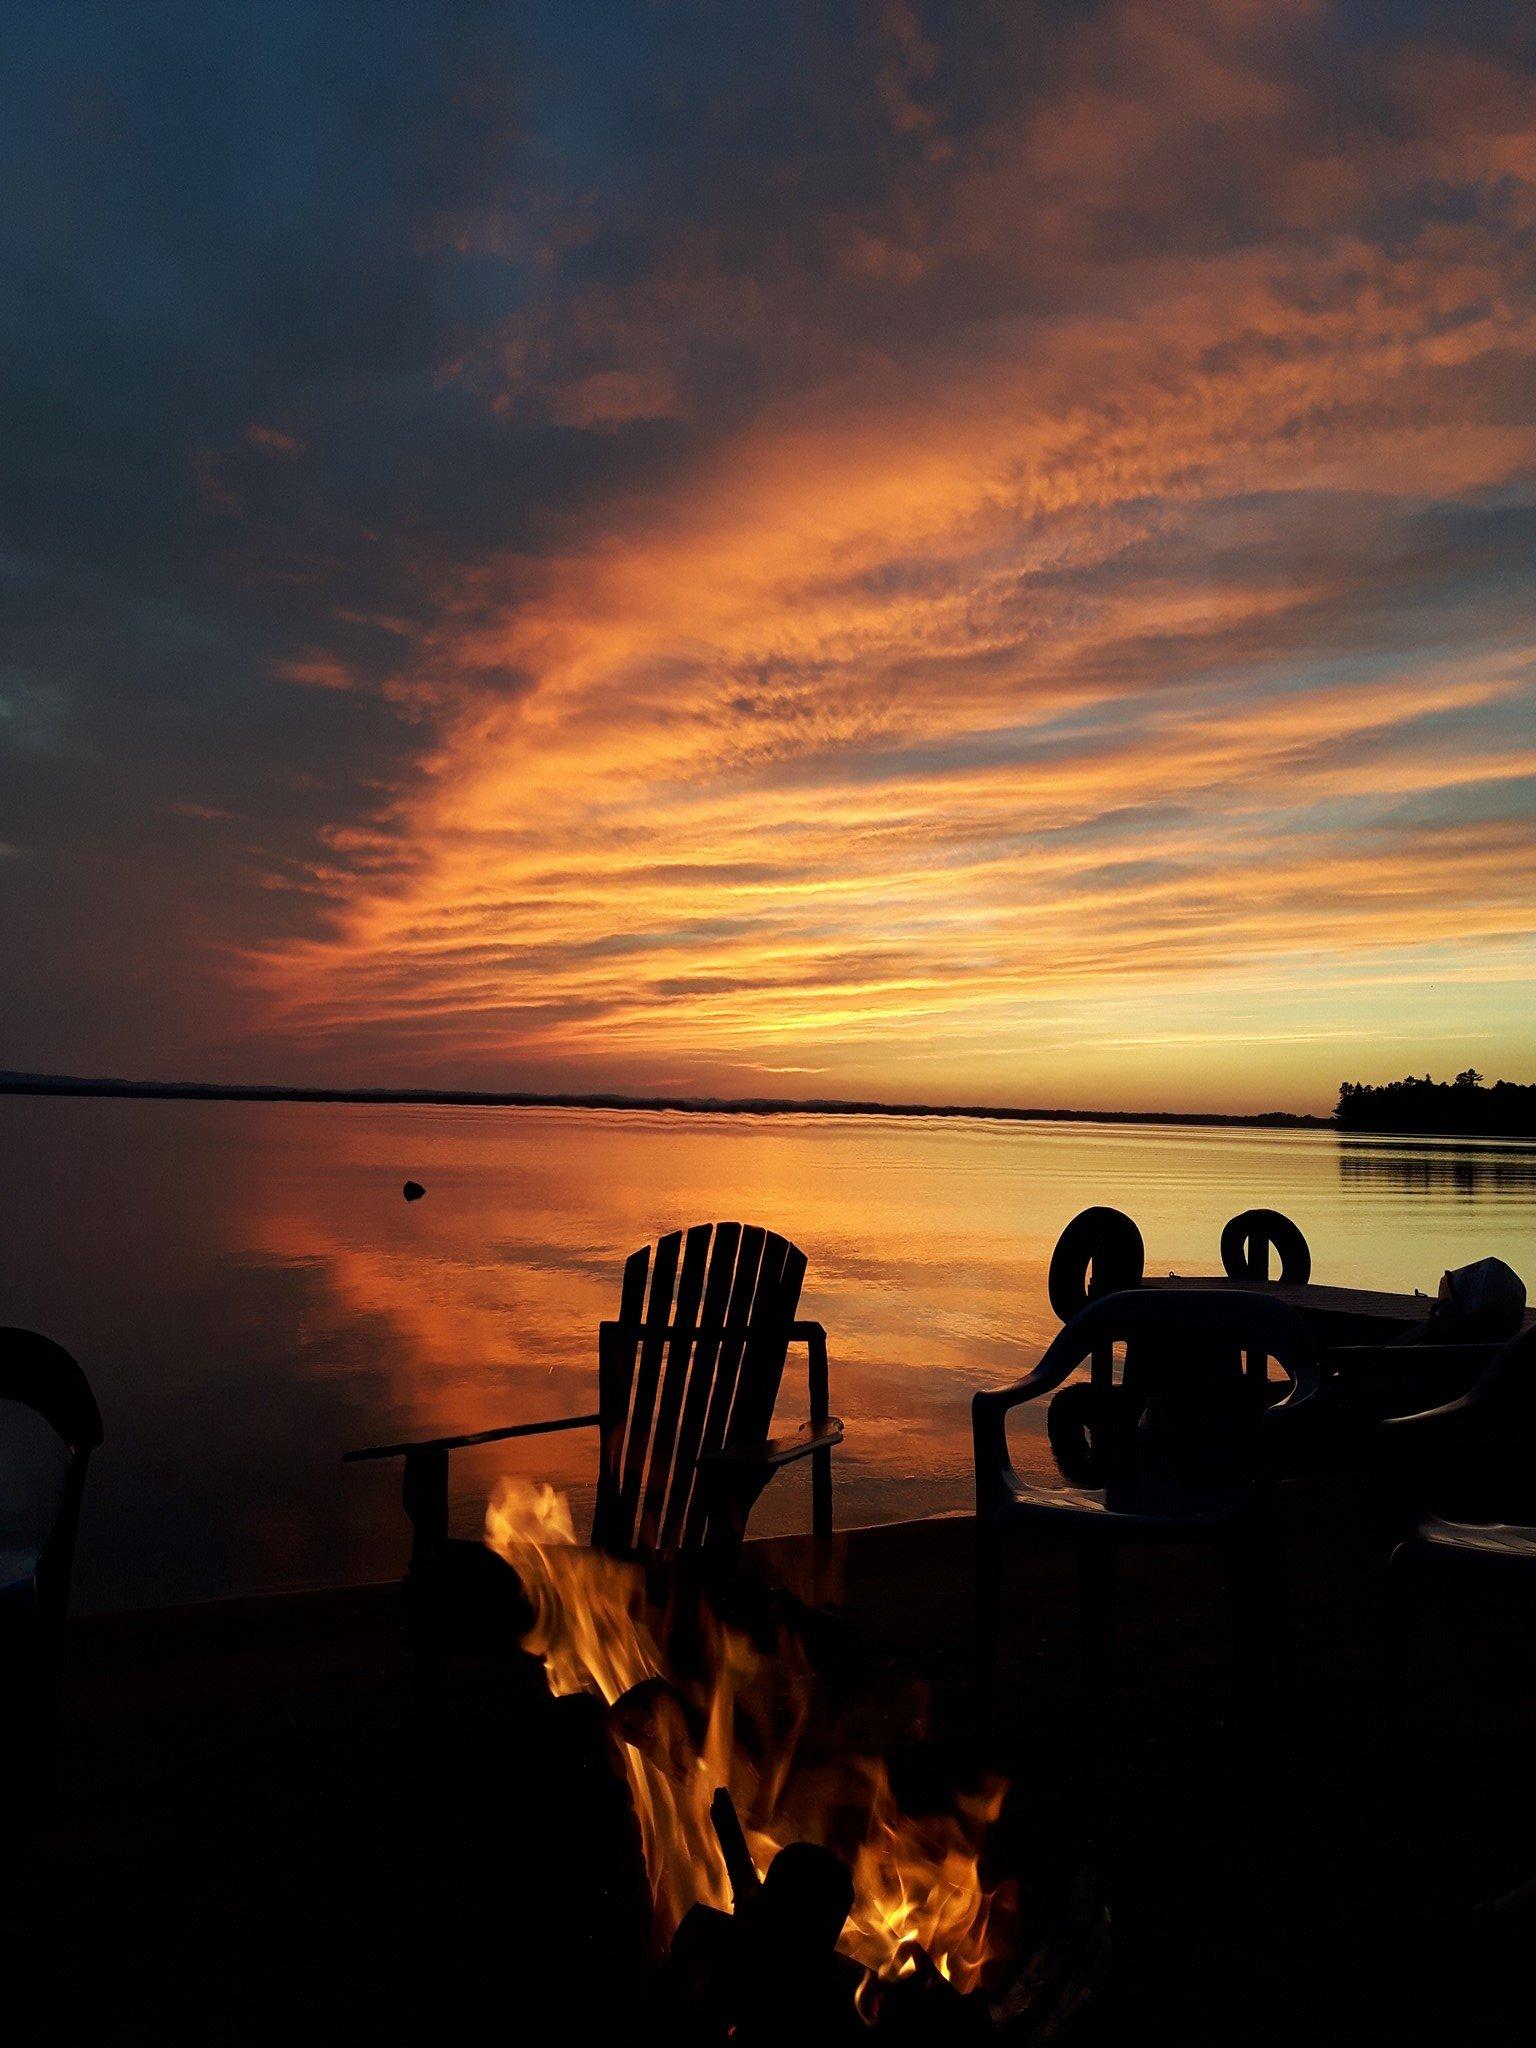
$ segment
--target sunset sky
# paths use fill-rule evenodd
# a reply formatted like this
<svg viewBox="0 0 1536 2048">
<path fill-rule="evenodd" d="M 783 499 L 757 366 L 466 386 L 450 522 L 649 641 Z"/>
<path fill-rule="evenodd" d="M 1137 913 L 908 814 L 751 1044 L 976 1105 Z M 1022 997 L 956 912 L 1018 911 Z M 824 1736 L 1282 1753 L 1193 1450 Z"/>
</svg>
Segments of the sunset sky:
<svg viewBox="0 0 1536 2048">
<path fill-rule="evenodd" d="M 1536 1080 L 1536 14 L 1526 5 L 1223 0 L 473 4 L 56 5 L 9 14 L 0 104 L 4 453 L 0 466 L 0 941 L 8 964 L 0 1066 L 140 1077 L 678 1091 L 1133 1108 L 1328 1109 L 1340 1080 L 1465 1067 Z"/>
</svg>

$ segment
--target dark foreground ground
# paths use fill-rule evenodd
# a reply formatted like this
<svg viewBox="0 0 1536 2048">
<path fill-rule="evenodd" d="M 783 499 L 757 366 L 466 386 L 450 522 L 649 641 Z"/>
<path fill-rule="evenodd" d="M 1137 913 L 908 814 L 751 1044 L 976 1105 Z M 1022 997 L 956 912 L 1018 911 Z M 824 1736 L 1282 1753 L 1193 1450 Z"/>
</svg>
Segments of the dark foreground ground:
<svg viewBox="0 0 1536 2048">
<path fill-rule="evenodd" d="M 74 1625 L 56 1819 L 41 1844 L 8 1852 L 8 2038 L 182 2041 L 522 2037 L 575 2042 L 622 2035 L 644 1973 L 632 1873 L 603 1847 L 624 1824 L 588 1718 L 533 1699 L 523 1666 L 468 1667 L 457 1682 L 443 1742 L 425 1751 L 409 1732 L 394 1590 L 369 1590 L 89 1620 Z M 1344 1486 L 1316 1481 L 1286 1499 L 1301 1668 L 1294 1706 L 1255 1744 L 1229 1724 L 1224 1597 L 1208 1561 L 1166 1552 L 1127 1560 L 1115 1696 L 1106 1713 L 1086 1715 L 1073 1625 L 1075 1578 L 1065 1557 L 1022 1558 L 1014 1576 L 995 1751 L 1015 1782 L 1006 1843 L 1030 1890 L 1033 1938 L 1055 1945 L 1092 1994 L 1042 2037 L 1088 2043 L 1524 2042 L 1536 2023 L 1536 1913 L 1479 1908 L 1536 1873 L 1536 1719 L 1529 1614 L 1462 1593 L 1421 1607 L 1406 1679 L 1383 1705 L 1376 1539 Z M 894 1756 L 975 1743 L 969 1724 L 970 1524 L 957 1520 L 853 1534 L 843 1556 L 844 1670 L 855 1669 L 869 1731 Z"/>
</svg>

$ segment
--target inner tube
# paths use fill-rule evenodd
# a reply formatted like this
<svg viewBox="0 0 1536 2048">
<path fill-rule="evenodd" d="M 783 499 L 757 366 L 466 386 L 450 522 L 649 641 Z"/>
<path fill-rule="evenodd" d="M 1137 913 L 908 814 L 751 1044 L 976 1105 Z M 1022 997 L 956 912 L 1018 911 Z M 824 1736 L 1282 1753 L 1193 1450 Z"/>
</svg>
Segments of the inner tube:
<svg viewBox="0 0 1536 2048">
<path fill-rule="evenodd" d="M 1079 1213 L 1064 1227 L 1053 1252 L 1048 1270 L 1047 1289 L 1051 1308 L 1065 1324 L 1095 1297 L 1139 1286 L 1144 1272 L 1144 1243 L 1138 1227 L 1130 1217 L 1113 1208 L 1096 1206 Z"/>
<path fill-rule="evenodd" d="M 1280 1258 L 1280 1281 L 1301 1284 L 1310 1279 L 1311 1259 L 1308 1242 L 1298 1225 L 1282 1213 L 1269 1209 L 1250 1209 L 1232 1217 L 1221 1232 L 1220 1251 L 1224 1272 L 1233 1279 L 1262 1279 L 1268 1276 L 1268 1253 L 1272 1246 Z"/>
<path fill-rule="evenodd" d="M 1063 1387 L 1052 1396 L 1047 1408 L 1047 1435 L 1057 1469 L 1069 1483 L 1089 1487 L 1105 1483 L 1107 1462 L 1101 1437 L 1105 1405 L 1096 1389 L 1086 1383 L 1075 1383 Z"/>
</svg>

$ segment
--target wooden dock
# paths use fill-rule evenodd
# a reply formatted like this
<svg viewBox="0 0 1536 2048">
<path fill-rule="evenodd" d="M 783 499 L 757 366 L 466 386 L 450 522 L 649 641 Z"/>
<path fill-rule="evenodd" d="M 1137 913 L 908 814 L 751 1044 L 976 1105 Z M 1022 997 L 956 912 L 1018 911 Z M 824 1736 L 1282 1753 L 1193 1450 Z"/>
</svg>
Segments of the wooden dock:
<svg viewBox="0 0 1536 2048">
<path fill-rule="evenodd" d="M 1435 1306 L 1435 1296 L 1294 1282 L 1235 1279 L 1226 1275 L 1169 1275 L 1143 1278 L 1142 1285 L 1150 1288 L 1261 1292 L 1296 1309 L 1308 1322 L 1337 1342 L 1377 1342 L 1423 1328 Z M 1536 1325 L 1536 1309 L 1527 1308 L 1523 1327 Z"/>
</svg>

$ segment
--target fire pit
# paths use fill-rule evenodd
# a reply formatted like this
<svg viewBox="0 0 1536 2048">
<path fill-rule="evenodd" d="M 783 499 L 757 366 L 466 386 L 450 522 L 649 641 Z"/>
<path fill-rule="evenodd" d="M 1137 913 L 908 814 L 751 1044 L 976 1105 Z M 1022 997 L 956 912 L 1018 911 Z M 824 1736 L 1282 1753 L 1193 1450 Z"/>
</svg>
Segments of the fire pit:
<svg viewBox="0 0 1536 2048">
<path fill-rule="evenodd" d="M 675 1578 L 664 1584 L 640 1566 L 577 1545 L 567 1503 L 550 1488 L 503 1480 L 487 1513 L 487 1545 L 514 1569 L 533 1614 L 521 1647 L 541 1660 L 552 1695 L 586 1694 L 603 1703 L 609 1749 L 627 1785 L 649 1884 L 654 1968 L 648 2030 L 678 2042 L 867 2039 L 943 2041 L 993 2037 L 999 2023 L 1027 2039 L 1013 1878 L 990 1867 L 989 1842 L 1008 1788 L 995 1774 L 954 1775 L 916 1811 L 904 1810 L 885 1762 L 850 1745 L 843 1717 L 830 1709 L 792 1608 L 766 1597 L 742 1613 Z"/>
<path fill-rule="evenodd" d="M 691 1908 L 675 1935 L 656 1998 L 658 2035 L 698 2042 L 778 2043 L 788 2039 L 861 2040 L 873 2029 L 886 2039 L 920 2038 L 927 2042 L 987 2038 L 992 2020 L 979 1992 L 960 1994 L 915 1941 L 906 1944 L 885 1976 L 862 1965 L 841 1949 L 857 1900 L 850 1867 L 831 1849 L 809 1842 L 792 1842 L 776 1853 L 764 1877 L 759 1877 L 728 1791 L 720 1789 L 711 1810 L 734 1895 L 730 1916 L 702 1904 Z"/>
</svg>

